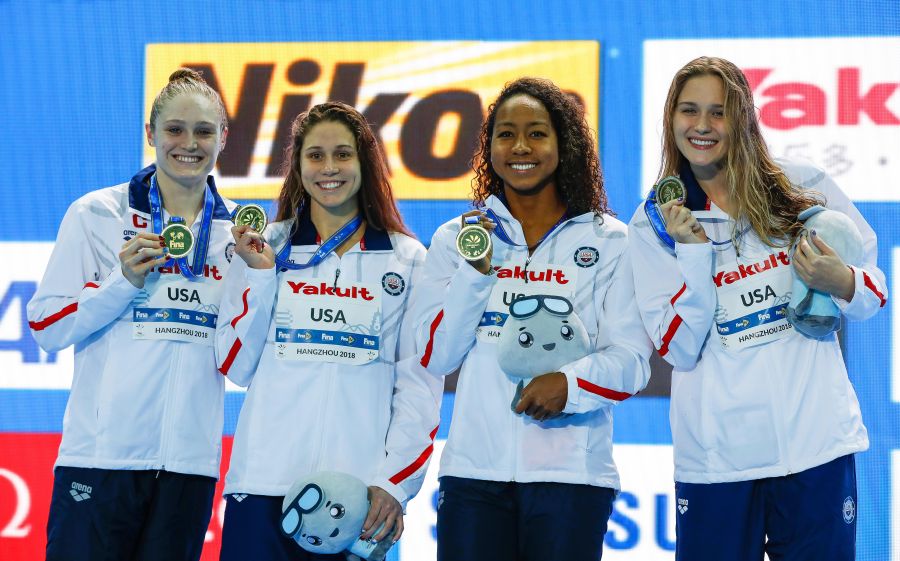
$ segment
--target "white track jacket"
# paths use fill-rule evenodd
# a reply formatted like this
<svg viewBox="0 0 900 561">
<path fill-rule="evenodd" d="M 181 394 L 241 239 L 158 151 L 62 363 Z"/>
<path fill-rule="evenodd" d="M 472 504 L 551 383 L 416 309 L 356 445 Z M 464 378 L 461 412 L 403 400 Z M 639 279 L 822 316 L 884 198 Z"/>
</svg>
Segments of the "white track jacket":
<svg viewBox="0 0 900 561">
<path fill-rule="evenodd" d="M 124 241 L 141 231 L 150 231 L 149 178 L 156 169 L 152 165 L 138 173 L 129 183 L 88 193 L 70 206 L 63 220 L 45 275 L 27 310 L 32 334 L 43 349 L 51 352 L 75 345 L 73 382 L 63 422 L 63 435 L 56 466 L 137 470 L 162 469 L 173 472 L 218 477 L 223 419 L 224 378 L 217 372 L 213 345 L 165 339 L 136 340 L 132 306 L 148 299 L 163 298 L 172 290 L 172 309 L 181 309 L 217 294 L 229 264 L 225 249 L 232 240 L 230 214 L 236 204 L 219 196 L 210 177 L 215 202 L 205 274 L 200 282 L 189 282 L 171 267 L 149 273 L 144 291 L 133 286 L 121 273 L 118 254 Z M 218 300 L 202 301 L 207 319 L 218 311 Z M 200 223 L 199 215 L 191 230 L 197 235 Z M 207 335 L 210 344 L 214 336 L 211 329 Z"/>
<path fill-rule="evenodd" d="M 638 208 L 629 225 L 636 295 L 645 327 L 660 355 L 673 366 L 670 417 L 674 445 L 676 481 L 691 483 L 714 483 L 751 480 L 800 472 L 869 447 L 855 391 L 850 382 L 835 333 L 822 340 L 805 337 L 783 321 L 749 329 L 727 349 L 722 342 L 723 311 L 728 305 L 728 286 L 736 287 L 746 303 L 762 299 L 774 283 L 758 280 L 791 274 L 791 252 L 786 248 L 772 248 L 762 244 L 751 228 L 743 227 L 738 240 L 739 256 L 730 240 L 734 222 L 706 198 L 687 167 L 680 174 L 688 188 L 687 203 L 712 241 L 705 244 L 677 244 L 674 253 L 662 244 L 651 229 L 643 208 Z M 856 223 L 864 239 L 863 265 L 854 268 L 855 292 L 850 302 L 834 299 L 848 320 L 864 320 L 885 306 L 887 295 L 884 274 L 876 266 L 877 246 L 875 233 L 843 192 L 825 172 L 805 163 L 777 160 L 794 186 L 824 194 L 827 207 L 844 213 Z M 757 336 L 782 337 L 755 345 Z M 785 303 L 782 291 L 776 304 Z"/>
<path fill-rule="evenodd" d="M 578 483 L 619 489 L 619 479 L 612 455 L 612 406 L 642 390 L 650 377 L 648 358 L 651 350 L 634 301 L 625 225 L 611 216 L 596 217 L 590 212 L 566 219 L 539 244 L 530 258 L 524 245 L 510 246 L 495 238 L 492 261 L 495 274 L 483 275 L 464 261 L 455 250 L 455 239 L 461 225 L 458 217 L 442 225 L 435 233 L 426 261 L 424 277 L 415 316 L 421 364 L 436 374 L 445 375 L 460 369 L 451 429 L 442 455 L 440 475 L 497 481 Z M 498 365 L 496 337 L 485 337 L 484 327 L 503 309 L 488 310 L 493 289 L 511 277 L 528 278 L 535 292 L 569 290 L 575 311 L 588 331 L 594 352 L 559 369 L 568 380 L 568 401 L 563 412 L 571 414 L 542 422 L 514 413 L 510 408 L 517 381 L 504 374 Z M 496 213 L 514 243 L 525 244 L 521 227 L 499 199 L 490 196 L 485 205 Z"/>
<path fill-rule="evenodd" d="M 244 493 L 272 496 L 283 496 L 298 477 L 323 470 L 348 472 L 370 485 L 381 487 L 403 504 L 416 494 L 423 481 L 439 421 L 442 380 L 417 367 L 408 311 L 414 298 L 418 297 L 424 249 L 420 243 L 402 234 L 388 234 L 368 227 L 361 243 L 340 257 L 332 252 L 320 264 L 300 271 L 251 269 L 238 257 L 227 277 L 222 313 L 216 336 L 220 371 L 240 386 L 250 386 L 239 417 L 224 493 Z M 286 311 L 279 312 L 279 290 L 290 290 L 290 286 L 303 287 L 300 296 L 334 290 L 357 299 L 363 288 L 380 295 L 380 346 L 377 358 L 365 364 L 342 364 L 326 355 L 311 361 L 285 359 L 276 340 L 276 330 L 296 320 Z M 318 248 L 317 234 L 307 211 L 301 215 L 299 227 L 290 240 L 285 240 L 292 222 L 275 223 L 265 233 L 276 253 L 286 242 L 291 244 L 290 260 L 305 264 Z M 332 308 L 350 313 L 342 298 L 332 296 Z"/>
</svg>

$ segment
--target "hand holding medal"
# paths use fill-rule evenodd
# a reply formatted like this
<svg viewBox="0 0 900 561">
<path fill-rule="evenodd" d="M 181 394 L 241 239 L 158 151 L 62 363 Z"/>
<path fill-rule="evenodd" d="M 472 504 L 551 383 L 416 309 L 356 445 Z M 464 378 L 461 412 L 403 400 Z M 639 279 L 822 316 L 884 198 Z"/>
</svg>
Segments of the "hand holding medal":
<svg viewBox="0 0 900 561">
<path fill-rule="evenodd" d="M 456 247 L 459 254 L 482 274 L 487 274 L 490 270 L 492 252 L 491 233 L 496 227 L 495 223 L 485 216 L 481 211 L 473 210 L 462 215 L 462 227 L 456 239 Z"/>
<path fill-rule="evenodd" d="M 235 225 L 231 230 L 236 244 L 235 251 L 251 268 L 262 269 L 269 269 L 275 267 L 275 256 L 273 250 L 266 243 L 262 234 L 268 224 L 267 215 L 261 206 L 253 204 L 239 206 L 232 215 L 232 220 Z"/>
<path fill-rule="evenodd" d="M 666 176 L 654 188 L 656 202 L 665 224 L 665 232 L 675 241 L 681 243 L 706 243 L 708 239 L 704 230 L 690 210 L 684 207 L 687 192 L 684 184 L 677 176 Z"/>
<path fill-rule="evenodd" d="M 119 257 L 123 276 L 137 288 L 143 288 L 147 274 L 156 267 L 163 266 L 170 257 L 162 236 L 148 232 L 141 232 L 123 244 Z"/>
</svg>

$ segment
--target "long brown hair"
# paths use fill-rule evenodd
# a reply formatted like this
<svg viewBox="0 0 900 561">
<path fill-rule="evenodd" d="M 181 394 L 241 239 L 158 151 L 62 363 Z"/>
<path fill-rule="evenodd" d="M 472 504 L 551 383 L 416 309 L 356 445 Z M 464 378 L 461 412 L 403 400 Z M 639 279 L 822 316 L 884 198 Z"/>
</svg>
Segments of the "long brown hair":
<svg viewBox="0 0 900 561">
<path fill-rule="evenodd" d="M 389 232 L 397 232 L 412 236 L 403 221 L 396 204 L 389 181 L 385 155 L 370 126 L 356 109 L 342 102 L 333 101 L 317 105 L 296 117 L 291 128 L 291 141 L 286 149 L 283 170 L 285 177 L 278 199 L 276 220 L 281 221 L 297 217 L 301 208 L 309 204 L 310 195 L 303 189 L 301 177 L 302 146 L 306 136 L 313 127 L 322 122 L 334 122 L 343 124 L 349 129 L 355 138 L 362 179 L 358 194 L 361 211 L 368 225 L 377 229 Z"/>
<path fill-rule="evenodd" d="M 794 240 L 799 234 L 803 225 L 796 219 L 799 213 L 810 206 L 821 203 L 821 195 L 794 188 L 782 170 L 774 162 L 762 137 L 749 85 L 744 75 L 737 66 L 725 59 L 713 57 L 700 57 L 688 63 L 675 74 L 667 96 L 664 113 L 662 159 L 660 177 L 677 174 L 686 160 L 676 145 L 673 128 L 673 119 L 680 94 L 687 81 L 697 76 L 710 75 L 721 79 L 725 93 L 724 107 L 729 140 L 725 171 L 730 201 L 734 204 L 735 218 L 744 217 L 763 242 L 770 247 L 775 247 L 787 239 Z M 735 230 L 731 233 L 734 240 L 738 226 L 736 219 Z"/>
<path fill-rule="evenodd" d="M 539 101 L 549 113 L 558 141 L 559 162 L 555 174 L 555 184 L 560 196 L 572 216 L 587 212 L 614 214 L 609 208 L 594 137 L 586 121 L 582 106 L 571 97 L 563 92 L 550 80 L 524 77 L 506 84 L 494 102 L 489 106 L 487 117 L 482 123 L 478 147 L 473 159 L 474 177 L 472 181 L 474 206 L 482 207 L 488 195 L 500 196 L 503 192 L 503 181 L 493 168 L 491 161 L 491 144 L 497 111 L 506 100 L 518 94 L 527 95 Z"/>
</svg>

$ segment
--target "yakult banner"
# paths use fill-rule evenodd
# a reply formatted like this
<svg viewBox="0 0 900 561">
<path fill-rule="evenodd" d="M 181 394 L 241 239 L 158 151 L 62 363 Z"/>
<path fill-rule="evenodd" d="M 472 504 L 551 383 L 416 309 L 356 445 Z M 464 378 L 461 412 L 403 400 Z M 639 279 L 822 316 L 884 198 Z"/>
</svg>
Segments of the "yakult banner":
<svg viewBox="0 0 900 561">
<path fill-rule="evenodd" d="M 743 70 L 752 89 L 764 136 L 773 155 L 805 158 L 824 168 L 854 201 L 900 201 L 900 63 L 900 37 L 879 38 L 763 39 L 644 41 L 642 193 L 649 190 L 658 175 L 661 147 L 662 119 L 665 100 L 672 77 L 683 65 L 699 56 L 716 56 L 730 60 Z"/>
<path fill-rule="evenodd" d="M 151 103 L 173 70 L 184 65 L 202 71 L 205 79 L 221 93 L 229 116 L 229 132 L 226 149 L 218 159 L 217 182 L 223 194 L 236 199 L 275 199 L 281 184 L 280 170 L 293 119 L 313 105 L 331 100 L 345 101 L 359 109 L 371 124 L 387 152 L 395 194 L 402 199 L 466 199 L 470 196 L 471 161 L 484 111 L 505 83 L 525 75 L 548 78 L 581 101 L 594 128 L 598 118 L 599 43 L 595 41 L 544 41 L 498 42 L 453 41 L 445 42 L 151 44 L 146 47 L 145 121 L 149 120 Z M 145 144 L 144 163 L 153 162 L 153 150 Z"/>
</svg>

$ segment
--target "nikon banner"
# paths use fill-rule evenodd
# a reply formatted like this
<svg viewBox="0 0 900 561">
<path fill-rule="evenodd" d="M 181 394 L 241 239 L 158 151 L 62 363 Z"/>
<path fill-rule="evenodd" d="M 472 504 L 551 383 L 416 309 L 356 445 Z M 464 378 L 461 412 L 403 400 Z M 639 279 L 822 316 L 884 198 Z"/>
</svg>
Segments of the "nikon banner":
<svg viewBox="0 0 900 561">
<path fill-rule="evenodd" d="M 316 104 L 334 99 L 355 106 L 369 120 L 387 153 L 395 194 L 402 199 L 465 199 L 470 195 L 471 163 L 484 113 L 505 83 L 522 76 L 538 76 L 552 80 L 565 91 L 576 96 L 586 110 L 589 124 L 598 126 L 599 43 L 595 41 L 551 41 L 495 42 L 458 41 L 454 42 L 397 42 L 153 44 L 146 46 L 145 123 L 154 97 L 174 69 L 184 66 L 202 71 L 204 78 L 222 95 L 229 117 L 228 143 L 217 164 L 218 186 L 224 195 L 236 199 L 274 199 L 280 187 L 284 151 L 289 142 L 291 123 L 296 116 Z M 144 161 L 150 164 L 155 153 L 145 144 Z"/>
</svg>

